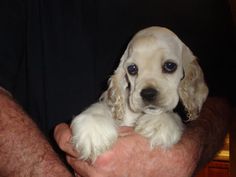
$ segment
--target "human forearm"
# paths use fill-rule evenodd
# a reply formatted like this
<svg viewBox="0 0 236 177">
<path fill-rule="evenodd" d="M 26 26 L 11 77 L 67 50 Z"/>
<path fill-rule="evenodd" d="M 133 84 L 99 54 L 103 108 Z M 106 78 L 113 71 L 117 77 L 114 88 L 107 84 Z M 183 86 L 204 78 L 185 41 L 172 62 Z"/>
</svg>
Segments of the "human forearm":
<svg viewBox="0 0 236 177">
<path fill-rule="evenodd" d="M 224 99 L 222 98 L 218 98 L 216 98 L 212 97 L 208 98 L 205 104 L 202 109 L 200 117 L 198 119 L 187 124 L 186 134 L 188 134 L 189 138 L 189 139 L 193 139 L 196 143 L 200 145 L 199 147 L 202 149 L 199 161 L 197 165 L 196 171 L 197 171 L 201 168 L 208 162 L 213 159 L 216 154 L 220 149 L 223 144 L 225 136 L 227 132 L 228 124 L 230 116 L 231 116 L 230 107 L 229 103 Z"/>
<path fill-rule="evenodd" d="M 7 95 L 4 91 L 0 90 L 0 176 L 8 177 L 6 176 L 16 177 L 14 176 L 20 177 L 27 176 L 36 177 L 40 176 L 45 177 L 51 177 L 58 176 L 66 177 L 71 175 L 60 161 L 59 159 L 50 146 L 31 119 L 27 115 L 14 101 L 9 95 Z"/>
</svg>

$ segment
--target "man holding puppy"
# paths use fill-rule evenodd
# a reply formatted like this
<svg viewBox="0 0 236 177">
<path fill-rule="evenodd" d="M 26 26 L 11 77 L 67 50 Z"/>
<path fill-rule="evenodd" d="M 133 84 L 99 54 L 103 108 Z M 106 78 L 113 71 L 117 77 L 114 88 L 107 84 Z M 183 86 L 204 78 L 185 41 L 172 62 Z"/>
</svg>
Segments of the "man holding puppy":
<svg viewBox="0 0 236 177">
<path fill-rule="evenodd" d="M 130 37 L 139 29 L 145 26 L 158 25 L 171 26 L 187 36 L 194 36 L 188 41 L 196 40 L 195 35 L 203 29 L 193 24 L 202 18 L 196 17 L 196 13 L 183 10 L 190 8 L 197 11 L 204 10 L 208 12 L 209 5 L 202 9 L 195 2 L 195 7 L 188 1 L 183 0 L 182 4 L 185 8 L 178 10 L 179 3 L 170 5 L 177 8 L 171 10 L 168 1 L 142 2 L 130 1 L 113 3 L 109 1 L 63 1 L 45 0 L 27 1 L 16 0 L 11 1 L 1 1 L 0 58 L 0 123 L 0 176 L 34 177 L 38 176 L 47 177 L 57 176 L 68 177 L 73 175 L 63 163 L 58 154 L 65 155 L 57 149 L 52 137 L 53 129 L 58 123 L 69 121 L 87 106 L 96 100 L 103 89 L 103 82 L 112 70 L 116 59 L 120 57 L 123 48 Z M 204 106 L 200 118 L 187 124 L 186 130 L 180 142 L 168 151 L 163 151 L 159 148 L 150 150 L 148 141 L 127 127 L 120 127 L 120 137 L 114 147 L 109 151 L 101 155 L 94 164 L 78 160 L 79 154 L 75 153 L 70 142 L 71 133 L 68 124 L 59 124 L 56 128 L 54 133 L 56 141 L 62 150 L 65 151 L 68 163 L 79 176 L 125 176 L 136 177 L 140 176 L 190 176 L 200 167 L 212 158 L 221 145 L 226 131 L 227 120 L 229 112 L 226 102 L 216 98 L 209 98 Z M 207 19 L 212 20 L 212 26 L 218 33 L 221 29 L 215 21 L 215 17 L 210 15 Z M 218 43 L 211 42 L 214 49 L 209 48 L 205 58 L 213 54 L 217 49 Z M 201 42 L 197 46 L 202 59 L 204 51 L 200 50 Z M 184 24 L 180 21 L 184 19 L 191 24 Z M 191 29 L 200 30 L 192 35 Z M 227 13 L 223 10 L 219 12 L 223 16 Z M 207 34 L 210 39 L 214 34 Z M 168 9 L 172 11 L 174 15 L 169 13 Z M 226 36 L 222 40 L 229 40 Z M 186 20 L 187 15 L 191 20 Z M 210 22 L 203 21 L 206 25 Z M 225 49 L 220 51 L 225 54 Z M 172 22 L 171 17 L 175 17 Z"/>
</svg>

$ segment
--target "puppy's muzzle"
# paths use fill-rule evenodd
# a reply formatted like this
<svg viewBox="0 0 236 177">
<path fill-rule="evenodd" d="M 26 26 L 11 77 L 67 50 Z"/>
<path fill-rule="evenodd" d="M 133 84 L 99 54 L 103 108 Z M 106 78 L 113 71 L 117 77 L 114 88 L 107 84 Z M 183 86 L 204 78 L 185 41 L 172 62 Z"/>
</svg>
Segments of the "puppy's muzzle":
<svg viewBox="0 0 236 177">
<path fill-rule="evenodd" d="M 140 93 L 141 96 L 144 101 L 150 103 L 155 101 L 158 94 L 158 91 L 156 89 L 152 88 L 144 88 L 146 89 L 142 89 Z"/>
</svg>

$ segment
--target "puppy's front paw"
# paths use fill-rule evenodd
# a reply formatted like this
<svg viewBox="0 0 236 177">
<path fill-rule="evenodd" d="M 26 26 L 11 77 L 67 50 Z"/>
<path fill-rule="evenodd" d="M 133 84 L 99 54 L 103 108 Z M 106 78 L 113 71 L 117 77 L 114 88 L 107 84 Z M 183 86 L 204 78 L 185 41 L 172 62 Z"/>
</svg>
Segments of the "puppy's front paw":
<svg viewBox="0 0 236 177">
<path fill-rule="evenodd" d="M 118 135 L 114 121 L 111 119 L 104 119 L 104 117 L 95 116 L 83 114 L 78 116 L 73 120 L 71 125 L 73 137 L 72 135 L 72 142 L 76 150 L 78 150 L 81 159 L 86 160 L 91 159 L 89 160 L 95 161 L 97 157 L 98 156 L 104 152 L 110 149 L 113 144 L 116 140 L 118 136 Z"/>
<path fill-rule="evenodd" d="M 153 148 L 158 145 L 162 146 L 162 147 L 166 148 L 170 147 L 175 144 L 180 140 L 184 128 L 182 122 L 178 115 L 174 113 L 162 113 L 159 115 L 154 115 L 146 114 L 139 119 L 135 128 L 135 131 L 142 135 L 150 140 L 150 144 L 152 148 Z"/>
</svg>

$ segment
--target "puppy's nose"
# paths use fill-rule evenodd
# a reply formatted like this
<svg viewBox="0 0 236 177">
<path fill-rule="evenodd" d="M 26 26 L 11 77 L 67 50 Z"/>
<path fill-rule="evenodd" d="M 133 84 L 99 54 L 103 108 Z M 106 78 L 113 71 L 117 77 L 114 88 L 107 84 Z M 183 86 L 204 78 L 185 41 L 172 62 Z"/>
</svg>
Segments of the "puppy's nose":
<svg viewBox="0 0 236 177">
<path fill-rule="evenodd" d="M 156 89 L 150 88 L 146 88 L 142 90 L 140 94 L 143 99 L 143 100 L 148 101 L 150 102 L 155 100 L 158 93 Z"/>
</svg>

